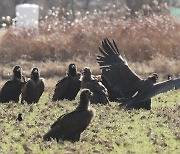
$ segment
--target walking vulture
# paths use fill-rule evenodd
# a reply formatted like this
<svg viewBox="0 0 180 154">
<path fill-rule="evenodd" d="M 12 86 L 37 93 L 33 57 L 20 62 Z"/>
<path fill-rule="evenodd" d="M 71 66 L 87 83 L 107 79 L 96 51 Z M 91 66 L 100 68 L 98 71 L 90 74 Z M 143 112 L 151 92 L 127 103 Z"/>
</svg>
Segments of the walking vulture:
<svg viewBox="0 0 180 154">
<path fill-rule="evenodd" d="M 0 94 L 0 102 L 4 103 L 7 102 L 11 101 L 16 102 L 20 101 L 19 100 L 19 96 L 21 93 L 22 87 L 23 87 L 25 83 L 25 79 L 23 75 L 22 77 L 22 68 L 19 66 L 15 66 L 13 69 L 13 78 L 5 83 L 2 88 Z"/>
<path fill-rule="evenodd" d="M 90 98 L 90 102 L 94 104 L 100 103 L 101 104 L 107 104 L 109 103 L 107 90 L 103 85 L 102 83 L 95 79 L 92 75 L 90 68 L 86 67 L 82 70 L 82 71 L 81 88 L 85 88 L 89 89 L 93 92 L 93 96 Z"/>
<path fill-rule="evenodd" d="M 80 101 L 78 107 L 73 111 L 67 114 L 65 114 L 61 116 L 52 124 L 51 128 L 43 137 L 44 140 L 47 141 L 51 140 L 51 138 L 57 140 L 57 141 L 61 140 L 65 141 L 63 140 L 73 141 L 71 142 L 79 141 L 81 133 L 87 128 L 90 123 L 92 119 L 95 114 L 95 110 L 94 109 L 89 107 L 90 102 L 89 101 L 90 98 L 92 94 L 90 90 L 86 89 L 83 89 L 80 95 Z"/>
<path fill-rule="evenodd" d="M 68 71 L 67 76 L 66 76 L 57 83 L 55 88 L 52 100 L 55 101 L 66 99 L 72 101 L 70 100 L 74 100 L 78 92 L 79 92 L 81 83 L 80 78 L 80 73 L 77 73 L 76 65 L 74 64 L 70 64 L 69 67 Z"/>
<path fill-rule="evenodd" d="M 31 79 L 27 81 L 27 82 L 23 88 L 22 91 L 22 96 L 21 103 L 24 103 L 24 101 L 28 103 L 29 104 L 33 103 L 37 103 L 39 100 L 41 96 L 44 91 L 44 82 L 42 78 L 40 78 L 40 74 L 38 68 L 36 68 L 36 67 L 32 69 L 31 74 Z"/>
<path fill-rule="evenodd" d="M 122 56 L 114 40 L 111 42 L 107 39 L 102 40 L 102 45 L 99 49 L 101 54 L 97 56 L 97 60 L 102 70 L 102 74 L 106 80 L 110 83 L 114 90 L 115 90 L 121 95 L 123 95 L 122 101 L 124 106 L 128 109 L 141 109 L 139 108 L 147 109 L 151 109 L 151 97 L 152 97 L 158 94 L 163 93 L 175 88 L 176 86 L 180 84 L 180 78 L 168 80 L 162 82 L 156 83 L 157 78 L 157 74 L 153 74 L 153 75 L 144 80 L 131 70 L 126 61 Z"/>
</svg>

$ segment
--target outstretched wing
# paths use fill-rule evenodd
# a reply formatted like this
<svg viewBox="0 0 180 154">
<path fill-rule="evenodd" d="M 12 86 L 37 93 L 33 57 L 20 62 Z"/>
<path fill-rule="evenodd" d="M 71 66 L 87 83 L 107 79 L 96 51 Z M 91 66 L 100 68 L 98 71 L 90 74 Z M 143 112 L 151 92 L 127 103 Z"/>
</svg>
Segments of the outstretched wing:
<svg viewBox="0 0 180 154">
<path fill-rule="evenodd" d="M 118 92 L 113 89 L 113 88 L 109 83 L 104 77 L 105 76 L 101 76 L 102 82 L 102 83 L 105 87 L 107 89 L 108 95 L 110 97 L 108 97 L 110 101 L 115 102 L 119 101 L 118 98 L 122 98 L 124 96 L 122 95 Z"/>
<path fill-rule="evenodd" d="M 111 43 L 108 39 L 104 39 L 102 42 L 102 47 L 99 47 L 99 49 L 102 55 L 98 55 L 97 58 L 97 60 L 102 70 L 102 74 L 108 82 L 112 85 L 115 90 L 121 93 L 126 97 L 129 97 L 133 95 L 137 90 L 138 86 L 137 86 L 133 90 L 128 88 L 131 87 L 133 88 L 134 84 L 141 80 L 141 78 L 135 73 L 131 70 L 127 63 L 123 58 L 120 53 L 117 47 L 115 42 Z M 129 90 L 134 92 L 131 92 L 130 96 L 128 96 L 129 94 L 128 92 Z"/>
<path fill-rule="evenodd" d="M 169 80 L 162 82 L 151 85 L 148 85 L 144 84 L 142 90 L 138 92 L 138 94 L 131 99 L 130 100 L 126 100 L 128 104 L 133 103 L 139 102 L 143 102 L 148 100 L 152 97 L 161 93 L 163 93 L 171 90 L 176 88 L 177 85 L 180 85 L 180 78 L 175 79 Z"/>
<path fill-rule="evenodd" d="M 177 85 L 180 85 L 180 78 L 175 79 L 169 80 L 162 82 L 158 83 L 154 85 L 152 97 L 158 94 L 162 93 L 175 89 Z"/>
</svg>

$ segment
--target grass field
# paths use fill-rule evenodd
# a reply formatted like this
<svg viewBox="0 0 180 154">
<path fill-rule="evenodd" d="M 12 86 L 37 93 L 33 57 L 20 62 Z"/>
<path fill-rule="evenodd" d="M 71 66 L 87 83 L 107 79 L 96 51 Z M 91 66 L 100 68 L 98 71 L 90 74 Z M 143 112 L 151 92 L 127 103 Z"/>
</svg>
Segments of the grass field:
<svg viewBox="0 0 180 154">
<path fill-rule="evenodd" d="M 45 153 L 49 154 L 68 153 L 126 153 L 130 154 L 133 153 L 144 153 L 171 153 L 176 154 L 180 153 L 180 136 L 179 132 L 180 124 L 179 118 L 180 96 L 180 91 L 171 92 L 154 97 L 152 103 L 152 111 L 138 110 L 126 111 L 119 108 L 117 103 L 113 102 L 106 106 L 98 105 L 92 105 L 96 110 L 96 115 L 87 129 L 82 133 L 80 141 L 75 143 L 67 142 L 67 141 L 58 143 L 55 141 L 49 141 L 47 142 L 43 141 L 42 137 L 49 129 L 51 124 L 62 114 L 72 111 L 76 106 L 80 96 L 77 96 L 76 100 L 71 102 L 67 101 L 52 102 L 51 99 L 53 91 L 51 90 L 45 92 L 39 102 L 39 103 L 31 105 L 24 105 L 12 103 L 4 104 L 0 104 L 0 132 L 1 130 L 0 139 L 0 153 Z M 17 122 L 16 120 L 18 113 L 22 113 L 23 121 Z"/>
</svg>

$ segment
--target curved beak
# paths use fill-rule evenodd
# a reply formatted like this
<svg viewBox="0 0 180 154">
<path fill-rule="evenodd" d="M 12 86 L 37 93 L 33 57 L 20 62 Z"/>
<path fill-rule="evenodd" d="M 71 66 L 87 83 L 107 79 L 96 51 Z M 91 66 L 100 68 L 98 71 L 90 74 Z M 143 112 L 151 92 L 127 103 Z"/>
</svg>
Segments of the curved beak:
<svg viewBox="0 0 180 154">
<path fill-rule="evenodd" d="M 38 72 L 37 68 L 35 71 L 34 69 L 34 73 L 38 73 Z"/>
<path fill-rule="evenodd" d="M 20 72 L 21 72 L 21 68 L 19 68 L 15 71 Z"/>
</svg>

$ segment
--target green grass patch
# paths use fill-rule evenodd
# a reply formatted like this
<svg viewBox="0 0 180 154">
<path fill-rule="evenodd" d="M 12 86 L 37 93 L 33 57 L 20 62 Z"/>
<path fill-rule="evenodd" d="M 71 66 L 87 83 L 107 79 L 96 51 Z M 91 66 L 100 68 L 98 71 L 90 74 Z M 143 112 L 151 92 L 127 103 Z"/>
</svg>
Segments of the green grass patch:
<svg viewBox="0 0 180 154">
<path fill-rule="evenodd" d="M 87 129 L 82 134 L 79 142 L 73 143 L 67 141 L 58 143 L 55 141 L 49 141 L 47 142 L 43 141 L 42 137 L 49 129 L 51 124 L 62 114 L 72 111 L 77 105 L 79 99 L 79 95 L 75 101 L 67 101 L 51 102 L 51 95 L 52 91 L 44 93 L 38 104 L 24 105 L 14 103 L 0 104 L 0 153 L 43 153 L 47 154 L 56 153 L 140 153 L 180 153 L 180 135 L 179 131 L 180 125 L 179 121 L 180 95 L 180 91 L 176 91 L 163 94 L 157 96 L 152 99 L 152 111 L 138 110 L 134 110 L 130 111 L 120 110 L 117 103 L 113 102 L 108 106 L 98 105 L 92 105 L 96 110 L 96 115 Z M 23 121 L 20 122 L 16 121 L 17 116 L 19 113 L 23 113 Z"/>
</svg>

